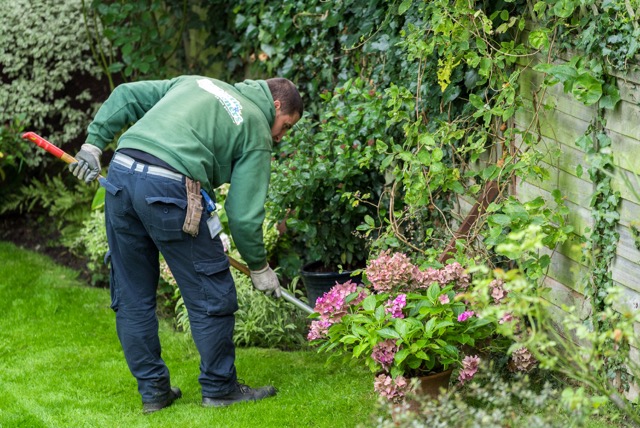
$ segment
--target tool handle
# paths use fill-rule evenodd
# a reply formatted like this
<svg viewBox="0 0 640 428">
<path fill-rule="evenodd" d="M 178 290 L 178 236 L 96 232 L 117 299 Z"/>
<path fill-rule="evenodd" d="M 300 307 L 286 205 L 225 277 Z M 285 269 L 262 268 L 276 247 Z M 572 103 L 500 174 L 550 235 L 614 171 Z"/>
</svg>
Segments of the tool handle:
<svg viewBox="0 0 640 428">
<path fill-rule="evenodd" d="M 22 134 L 22 138 L 31 141 L 40 147 L 56 157 L 68 163 L 72 163 L 77 162 L 75 158 L 37 134 L 33 132 L 26 132 Z"/>
<path fill-rule="evenodd" d="M 293 304 L 300 309 L 310 314 L 314 313 L 314 310 L 309 306 L 292 295 L 286 290 L 282 287 L 280 287 L 281 294 L 284 299 L 289 302 Z M 249 268 L 232 257 L 228 256 L 231 265 L 246 275 L 250 277 L 250 272 Z"/>
<path fill-rule="evenodd" d="M 51 154 L 69 164 L 77 162 L 75 158 L 37 134 L 33 132 L 26 132 L 22 134 L 22 138 L 28 140 L 32 142 L 46 151 Z M 100 175 L 95 178 L 102 184 L 106 180 L 104 176 Z"/>
</svg>

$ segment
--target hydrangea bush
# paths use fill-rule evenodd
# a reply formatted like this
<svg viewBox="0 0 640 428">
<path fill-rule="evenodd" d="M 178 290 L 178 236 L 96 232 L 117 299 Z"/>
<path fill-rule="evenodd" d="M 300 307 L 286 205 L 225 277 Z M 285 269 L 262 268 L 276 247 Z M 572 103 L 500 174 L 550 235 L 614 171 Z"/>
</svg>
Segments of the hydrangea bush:
<svg viewBox="0 0 640 428">
<path fill-rule="evenodd" d="M 471 379 L 478 369 L 483 348 L 489 345 L 489 340 L 495 332 L 498 321 L 479 317 L 468 300 L 467 291 L 471 282 L 463 266 L 456 262 L 439 269 L 431 268 L 420 270 L 405 254 L 386 251 L 369 262 L 364 274 L 366 284 L 357 284 L 352 281 L 336 285 L 317 300 L 308 339 L 319 346 L 319 351 L 331 351 L 336 356 L 361 360 L 376 374 L 374 388 L 382 396 L 394 401 L 401 399 L 411 387 L 410 379 L 455 368 L 459 369 L 458 380 L 463 383 Z M 506 292 L 502 290 L 504 296 L 496 291 L 496 297 L 505 298 Z"/>
</svg>

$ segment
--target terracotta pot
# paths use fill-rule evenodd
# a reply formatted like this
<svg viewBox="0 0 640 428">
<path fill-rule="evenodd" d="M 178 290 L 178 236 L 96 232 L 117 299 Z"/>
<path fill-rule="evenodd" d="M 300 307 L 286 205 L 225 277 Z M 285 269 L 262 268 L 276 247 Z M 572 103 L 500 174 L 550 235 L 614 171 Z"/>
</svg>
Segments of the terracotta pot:
<svg viewBox="0 0 640 428">
<path fill-rule="evenodd" d="M 392 410 L 392 416 L 395 421 L 400 420 L 402 414 L 409 412 L 418 413 L 422 403 L 428 400 L 437 400 L 440 396 L 442 392 L 448 390 L 453 369 L 431 375 L 418 377 L 416 389 L 405 398 L 402 403 L 396 406 Z"/>
<path fill-rule="evenodd" d="M 419 381 L 415 393 L 418 396 L 426 396 L 437 399 L 441 393 L 441 390 L 447 391 L 448 389 L 453 369 L 450 369 L 446 371 L 426 376 L 419 377 Z"/>
</svg>

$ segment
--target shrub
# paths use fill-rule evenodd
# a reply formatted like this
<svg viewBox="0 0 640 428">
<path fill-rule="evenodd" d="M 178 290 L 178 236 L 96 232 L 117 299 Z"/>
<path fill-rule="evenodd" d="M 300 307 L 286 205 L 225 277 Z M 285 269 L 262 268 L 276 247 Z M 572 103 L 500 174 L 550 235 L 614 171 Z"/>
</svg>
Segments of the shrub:
<svg viewBox="0 0 640 428">
<path fill-rule="evenodd" d="M 465 427 L 500 428 L 507 426 L 537 428 L 582 426 L 588 414 L 581 411 L 568 412 L 562 404 L 560 392 L 547 382 L 539 386 L 527 375 L 518 374 L 510 379 L 502 377 L 493 370 L 483 366 L 474 382 L 457 389 L 452 389 L 437 400 L 419 396 L 411 396 L 420 409 L 417 413 L 387 402 L 380 402 L 384 415 L 379 417 L 376 427 L 428 427 L 432 428 Z"/>
<path fill-rule="evenodd" d="M 0 93 L 0 122 L 4 127 L 15 118 L 23 114 L 25 126 L 52 140 L 58 145 L 74 141 L 83 135 L 92 112 L 92 89 L 101 89 L 95 87 L 100 72 L 90 55 L 81 12 L 81 6 L 78 0 L 54 1 L 50 0 L 35 2 L 24 0 L 16 0 L 4 3 L 0 11 L 0 63 L 2 67 Z M 30 145 L 30 158 L 39 160 L 43 159 L 40 150 Z"/>
<path fill-rule="evenodd" d="M 381 170 L 384 157 L 374 149 L 378 140 L 389 140 L 391 131 L 385 128 L 383 99 L 380 94 L 361 79 L 353 79 L 331 93 L 321 95 L 327 105 L 318 122 L 303 120 L 282 144 L 273 166 L 272 181 L 267 204 L 274 218 L 286 219 L 287 237 L 289 243 L 288 256 L 292 253 L 297 256 L 297 266 L 291 266 L 290 276 L 301 263 L 321 260 L 325 267 L 332 271 L 338 271 L 339 265 L 348 270 L 364 266 L 367 255 L 367 243 L 365 237 L 355 234 L 356 228 L 368 217 L 378 217 L 378 203 L 384 189 L 385 179 Z"/>
<path fill-rule="evenodd" d="M 87 267 L 91 274 L 91 285 L 108 286 L 108 280 L 109 274 L 108 269 L 104 262 L 104 258 L 108 250 L 108 246 L 105 227 L 104 214 L 102 210 L 93 210 L 88 218 L 84 220 L 82 229 L 70 241 L 64 242 L 75 254 L 82 254 L 88 258 Z"/>
<path fill-rule="evenodd" d="M 239 309 L 236 313 L 236 325 L 234 331 L 234 341 L 236 345 L 248 347 L 254 346 L 261 347 L 272 347 L 287 350 L 300 349 L 306 342 L 304 335 L 307 327 L 306 315 L 292 309 L 290 305 L 282 299 L 276 300 L 254 289 L 253 285 L 249 277 L 233 269 L 232 270 L 237 292 Z M 176 325 L 181 331 L 190 332 L 190 325 L 187 310 L 176 283 L 166 263 L 162 260 L 161 267 L 161 277 L 174 290 L 165 294 L 172 296 L 175 306 Z M 293 282 L 289 290 L 292 295 L 301 293 L 295 289 L 295 282 Z"/>
</svg>

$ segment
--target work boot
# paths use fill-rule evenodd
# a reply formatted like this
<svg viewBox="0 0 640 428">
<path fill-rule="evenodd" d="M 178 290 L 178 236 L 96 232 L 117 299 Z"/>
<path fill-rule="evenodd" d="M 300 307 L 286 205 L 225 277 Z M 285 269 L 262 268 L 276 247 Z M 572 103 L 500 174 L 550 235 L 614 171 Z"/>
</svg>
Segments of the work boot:
<svg viewBox="0 0 640 428">
<path fill-rule="evenodd" d="M 224 396 L 216 397 L 203 397 L 202 404 L 205 407 L 222 407 L 231 405 L 239 402 L 260 400 L 268 397 L 276 395 L 277 391 L 273 386 L 267 386 L 254 389 L 248 386 L 238 382 L 236 382 L 233 390 Z"/>
<path fill-rule="evenodd" d="M 182 397 L 181 390 L 177 387 L 171 387 L 169 395 L 165 400 L 157 402 L 151 402 L 143 403 L 143 413 L 146 414 L 152 413 L 163 409 L 169 406 L 177 399 Z"/>
</svg>

